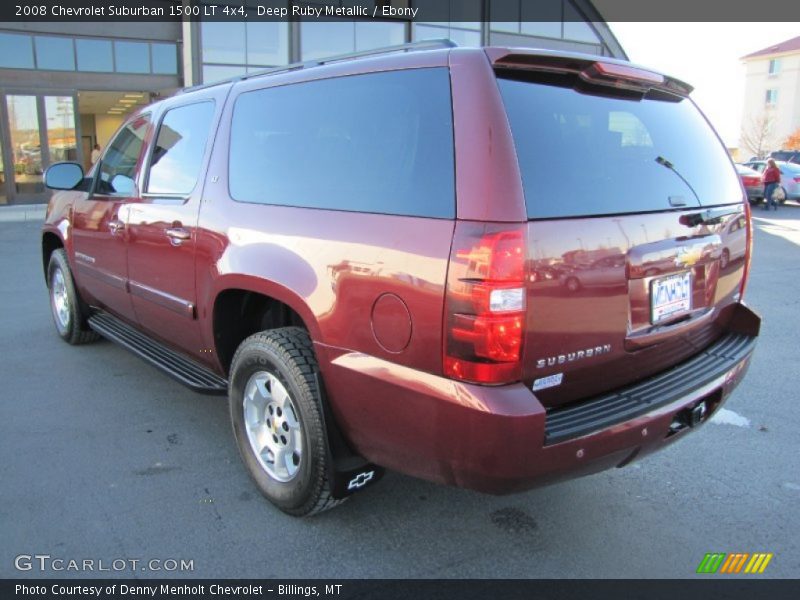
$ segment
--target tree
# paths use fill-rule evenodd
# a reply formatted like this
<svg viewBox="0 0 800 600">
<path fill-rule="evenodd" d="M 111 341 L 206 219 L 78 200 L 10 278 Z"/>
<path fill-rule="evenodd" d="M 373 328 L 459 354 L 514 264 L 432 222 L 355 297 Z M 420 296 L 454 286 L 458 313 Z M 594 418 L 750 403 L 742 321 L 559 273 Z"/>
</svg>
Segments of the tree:
<svg viewBox="0 0 800 600">
<path fill-rule="evenodd" d="M 741 136 L 741 143 L 744 148 L 752 152 L 756 157 L 761 158 L 766 157 L 770 150 L 774 149 L 776 142 L 773 131 L 774 117 L 769 111 L 765 111 L 759 115 L 751 118 L 749 123 L 743 128 Z"/>
<path fill-rule="evenodd" d="M 800 127 L 787 137 L 787 138 L 784 142 L 783 149 L 790 150 L 800 150 Z"/>
</svg>

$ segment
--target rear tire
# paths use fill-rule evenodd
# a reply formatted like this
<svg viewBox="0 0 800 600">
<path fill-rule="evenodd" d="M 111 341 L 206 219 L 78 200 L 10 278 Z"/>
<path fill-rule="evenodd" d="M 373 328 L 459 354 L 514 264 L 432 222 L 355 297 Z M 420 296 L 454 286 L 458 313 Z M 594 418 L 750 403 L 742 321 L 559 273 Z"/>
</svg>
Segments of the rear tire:
<svg viewBox="0 0 800 600">
<path fill-rule="evenodd" d="M 305 330 L 296 326 L 259 332 L 244 340 L 237 350 L 232 362 L 229 390 L 229 409 L 235 438 L 243 461 L 250 475 L 263 495 L 282 511 L 294 516 L 308 516 L 330 509 L 342 502 L 331 496 L 328 478 L 329 454 L 320 396 L 315 377 L 317 363 L 310 338 Z"/>
<path fill-rule="evenodd" d="M 65 250 L 58 249 L 52 252 L 48 265 L 48 275 L 47 279 L 50 301 L 51 311 L 57 331 L 60 337 L 70 344 L 75 345 L 92 342 L 100 338 L 97 333 L 90 329 L 86 321 L 85 314 L 86 308 L 75 287 Z"/>
</svg>

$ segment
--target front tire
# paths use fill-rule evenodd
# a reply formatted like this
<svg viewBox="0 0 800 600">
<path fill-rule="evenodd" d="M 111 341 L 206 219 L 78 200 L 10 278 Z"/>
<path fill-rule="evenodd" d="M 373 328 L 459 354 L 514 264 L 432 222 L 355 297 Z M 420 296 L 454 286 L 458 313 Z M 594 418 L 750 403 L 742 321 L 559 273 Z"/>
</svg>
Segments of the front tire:
<svg viewBox="0 0 800 600">
<path fill-rule="evenodd" d="M 244 464 L 262 494 L 282 511 L 294 516 L 309 516 L 331 508 L 342 502 L 331 496 L 328 478 L 329 456 L 320 396 L 315 377 L 317 363 L 310 338 L 305 330 L 294 326 L 257 333 L 245 339 L 237 350 L 233 359 L 229 387 L 229 409 L 235 438 Z"/>
<path fill-rule="evenodd" d="M 580 281 L 574 277 L 570 277 L 566 280 L 565 285 L 567 289 L 570 293 L 576 293 L 582 288 Z"/>
<path fill-rule="evenodd" d="M 85 317 L 83 303 L 78 294 L 74 284 L 65 249 L 58 249 L 52 252 L 48 265 L 48 274 L 47 281 L 50 299 L 51 311 L 56 329 L 60 337 L 70 344 L 76 345 L 91 342 L 98 339 L 99 335 L 88 327 Z"/>
</svg>

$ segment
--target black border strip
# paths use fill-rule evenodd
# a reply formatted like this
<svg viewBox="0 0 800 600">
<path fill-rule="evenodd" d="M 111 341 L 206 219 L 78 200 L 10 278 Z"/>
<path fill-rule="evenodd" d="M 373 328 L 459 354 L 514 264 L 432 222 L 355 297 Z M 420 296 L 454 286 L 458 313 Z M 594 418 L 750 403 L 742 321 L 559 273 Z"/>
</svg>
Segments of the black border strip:
<svg viewBox="0 0 800 600">
<path fill-rule="evenodd" d="M 553 22 L 595 20 L 631 22 L 800 22 L 800 3 L 795 0 L 760 0 L 756 3 L 743 0 L 569 0 L 534 1 L 530 0 L 478 0 L 467 2 L 441 0 L 188 0 L 189 11 L 183 7 L 181 0 L 4 0 L 0 5 L 0 21 L 15 22 L 59 22 L 198 21 L 326 21 L 346 19 L 381 20 L 397 19 L 413 22 L 474 22 L 495 21 L 518 22 Z M 337 17 L 325 13 L 326 5 L 332 10 L 341 9 Z M 289 7 L 284 14 L 271 12 L 276 7 Z M 225 4 L 230 8 L 223 14 Z M 403 13 L 392 7 L 401 7 Z"/>
</svg>

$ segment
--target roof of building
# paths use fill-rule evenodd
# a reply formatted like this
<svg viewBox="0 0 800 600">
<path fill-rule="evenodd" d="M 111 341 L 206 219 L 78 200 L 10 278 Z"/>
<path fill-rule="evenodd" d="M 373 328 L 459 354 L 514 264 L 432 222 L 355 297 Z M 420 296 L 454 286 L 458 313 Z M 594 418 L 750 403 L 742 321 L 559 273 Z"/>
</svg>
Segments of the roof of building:
<svg viewBox="0 0 800 600">
<path fill-rule="evenodd" d="M 797 51 L 800 52 L 800 36 L 796 37 L 747 55 L 741 58 L 744 60 L 758 57 Z"/>
</svg>

